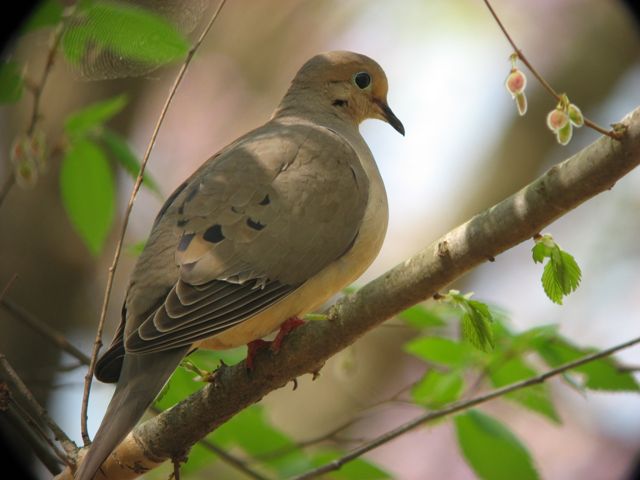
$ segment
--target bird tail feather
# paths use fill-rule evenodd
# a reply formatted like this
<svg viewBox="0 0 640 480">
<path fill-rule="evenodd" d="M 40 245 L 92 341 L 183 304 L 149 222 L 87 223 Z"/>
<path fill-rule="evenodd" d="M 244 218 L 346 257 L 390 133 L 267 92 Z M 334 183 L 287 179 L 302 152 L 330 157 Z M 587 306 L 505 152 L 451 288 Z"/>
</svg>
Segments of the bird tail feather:
<svg viewBox="0 0 640 480">
<path fill-rule="evenodd" d="M 149 406 L 160 392 L 179 363 L 188 351 L 190 347 L 185 347 L 174 350 L 142 355 L 125 355 L 122 371 L 113 396 L 91 446 L 75 475 L 75 480 L 92 480 L 104 461 L 115 448 L 134 427 Z"/>
</svg>

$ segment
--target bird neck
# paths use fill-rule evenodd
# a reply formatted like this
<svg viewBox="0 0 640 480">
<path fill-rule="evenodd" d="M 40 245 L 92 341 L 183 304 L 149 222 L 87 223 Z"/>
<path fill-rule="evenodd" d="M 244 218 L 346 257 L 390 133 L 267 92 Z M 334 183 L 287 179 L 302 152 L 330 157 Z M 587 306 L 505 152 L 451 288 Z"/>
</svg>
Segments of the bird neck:
<svg viewBox="0 0 640 480">
<path fill-rule="evenodd" d="M 299 118 L 314 123 L 326 126 L 330 128 L 358 132 L 358 126 L 360 122 L 353 116 L 350 110 L 339 106 L 333 105 L 326 93 L 315 89 L 309 89 L 301 87 L 297 88 L 291 87 L 272 115 L 272 119 L 281 120 Z"/>
</svg>

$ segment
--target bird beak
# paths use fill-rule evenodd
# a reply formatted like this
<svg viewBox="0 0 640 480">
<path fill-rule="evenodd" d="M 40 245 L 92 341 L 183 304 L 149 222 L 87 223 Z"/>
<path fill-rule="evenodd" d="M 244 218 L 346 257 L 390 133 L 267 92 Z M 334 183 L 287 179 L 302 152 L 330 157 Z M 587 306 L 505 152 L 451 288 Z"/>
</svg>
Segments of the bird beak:
<svg viewBox="0 0 640 480">
<path fill-rule="evenodd" d="M 382 100 L 374 99 L 374 103 L 376 104 L 380 111 L 383 120 L 390 124 L 394 129 L 404 136 L 406 132 L 402 123 L 389 107 L 386 102 Z"/>
</svg>

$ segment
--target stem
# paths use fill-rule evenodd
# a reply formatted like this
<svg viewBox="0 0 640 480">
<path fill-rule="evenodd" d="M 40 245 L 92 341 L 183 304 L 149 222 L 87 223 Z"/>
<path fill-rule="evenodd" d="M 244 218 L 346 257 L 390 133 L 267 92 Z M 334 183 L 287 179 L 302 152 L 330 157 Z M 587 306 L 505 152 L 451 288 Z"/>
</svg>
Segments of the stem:
<svg viewBox="0 0 640 480">
<path fill-rule="evenodd" d="M 227 0 L 221 0 L 217 8 L 203 31 L 188 53 L 174 81 L 160 114 L 148 145 L 125 212 L 118 242 L 115 251 L 112 263 L 109 268 L 102 306 L 89 368 L 86 374 L 81 413 L 81 434 L 86 447 L 90 442 L 87 426 L 87 417 L 88 403 L 92 381 L 99 351 L 102 345 L 102 336 L 115 273 L 122 249 L 124 239 L 133 205 L 142 182 L 145 169 L 159 132 L 169 107 L 182 80 L 191 61 L 219 14 Z"/>
<path fill-rule="evenodd" d="M 611 355 L 619 351 L 633 346 L 640 343 L 640 336 L 631 340 L 581 358 L 545 372 L 537 376 L 496 389 L 468 400 L 453 403 L 444 408 L 426 413 L 364 444 L 345 455 L 333 461 L 294 478 L 293 480 L 301 480 L 314 478 L 326 473 L 337 470 L 345 464 L 415 428 L 432 421 L 467 409 L 524 388 L 544 382 L 548 379 L 585 364 Z"/>
<path fill-rule="evenodd" d="M 546 80 L 535 68 L 526 57 L 521 49 L 517 46 L 493 8 L 489 0 L 483 0 L 488 9 L 506 38 L 512 47 L 517 56 L 540 83 L 558 103 L 561 99 L 561 96 Z M 585 125 L 600 133 L 616 140 L 620 140 L 622 136 L 621 134 L 612 130 L 607 130 L 585 117 L 584 120 Z"/>
</svg>

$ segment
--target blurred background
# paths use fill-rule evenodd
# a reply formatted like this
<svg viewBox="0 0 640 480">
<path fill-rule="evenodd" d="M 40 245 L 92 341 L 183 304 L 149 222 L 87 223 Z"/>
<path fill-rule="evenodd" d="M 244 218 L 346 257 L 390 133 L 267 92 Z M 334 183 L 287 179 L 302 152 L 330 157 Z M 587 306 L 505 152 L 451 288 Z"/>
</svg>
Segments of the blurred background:
<svg viewBox="0 0 640 480">
<path fill-rule="evenodd" d="M 300 65 L 319 51 L 342 49 L 360 52 L 375 58 L 387 72 L 390 86 L 389 103 L 407 129 L 404 139 L 382 122 L 367 121 L 360 127 L 377 160 L 388 191 L 391 224 L 381 253 L 359 284 L 388 270 L 472 215 L 515 192 L 551 166 L 599 138 L 597 133 L 586 128 L 576 131 L 570 146 L 560 147 L 545 126 L 545 116 L 556 104 L 529 75 L 527 116 L 521 118 L 504 86 L 511 49 L 481 0 L 406 0 L 398 3 L 381 0 L 287 0 L 269 1 L 229 0 L 195 58 L 166 118 L 148 167 L 165 197 L 208 157 L 241 134 L 267 120 Z M 559 306 L 548 301 L 540 285 L 541 267 L 530 260 L 531 242 L 515 248 L 463 278 L 454 287 L 506 309 L 516 330 L 552 323 L 577 344 L 606 347 L 640 335 L 640 172 L 632 172 L 613 188 L 548 227 L 559 244 L 574 255 L 583 270 L 583 284 Z M 524 53 L 558 91 L 566 91 L 587 117 L 606 127 L 640 104 L 640 25 L 624 2 L 595 0 L 493 0 L 494 7 Z M 93 257 L 73 230 L 63 210 L 58 191 L 59 158 L 55 159 L 33 189 L 12 188 L 0 209 L 0 290 L 18 274 L 6 297 L 29 310 L 89 354 L 117 234 L 115 227 L 103 253 Z M 487 406 L 526 442 L 544 479 L 629 479 L 640 460 L 640 396 L 623 394 L 578 394 L 552 379 L 551 386 L 563 423 L 560 427 L 499 400 Z M 330 430 L 374 402 L 388 397 L 420 377 L 425 367 L 401 351 L 412 330 L 384 325 L 326 364 L 318 381 L 302 378 L 297 391 L 279 390 L 262 400 L 273 423 L 296 439 L 306 439 Z M 142 156 L 178 65 L 145 73 L 122 71 L 119 79 L 103 80 L 101 70 L 83 74 L 61 60 L 55 64 L 42 99 L 42 128 L 52 142 L 61 136 L 65 116 L 84 105 L 125 91 L 131 102 L 110 125 L 128 138 L 133 149 Z M 34 331 L 0 308 L 0 348 L 67 433 L 80 443 L 79 416 L 84 369 L 60 370 L 73 362 Z M 459 453 L 450 421 L 411 432 L 367 455 L 398 479 L 470 479 L 475 477 Z M 9 148 L 15 136 L 25 130 L 32 107 L 29 96 L 15 106 L 0 108 L 0 182 L 10 174 Z M 46 58 L 50 30 L 38 30 L 17 39 L 4 53 L 25 66 L 27 74 L 38 79 Z M 390 404 L 375 410 L 351 430 L 350 437 L 375 436 L 419 414 L 417 406 Z M 214 6 L 205 0 L 184 2 L 165 0 L 154 5 L 194 39 Z M 127 246 L 144 240 L 163 200 L 143 189 L 134 208 L 126 239 Z M 134 256 L 125 252 L 118 267 L 104 340 L 109 341 L 116 326 Z M 113 387 L 95 382 L 89 415 L 91 434 L 96 431 Z M 133 187 L 131 177 L 118 173 L 118 222 Z M 623 351 L 618 359 L 631 366 L 640 366 L 640 348 Z M 225 468 L 215 478 L 243 478 Z M 42 467 L 35 467 L 41 478 L 49 478 Z"/>
</svg>

